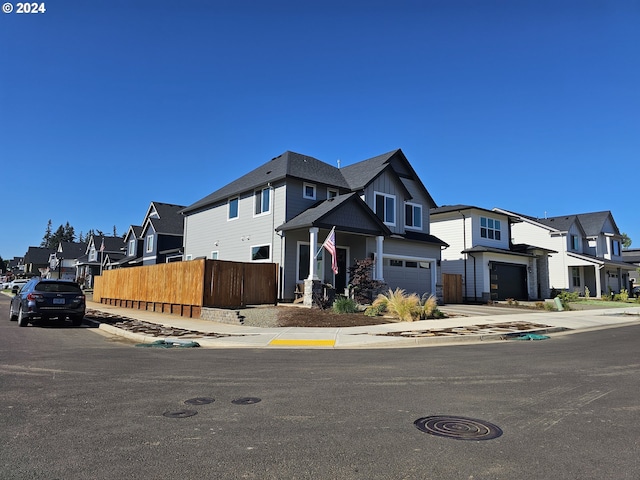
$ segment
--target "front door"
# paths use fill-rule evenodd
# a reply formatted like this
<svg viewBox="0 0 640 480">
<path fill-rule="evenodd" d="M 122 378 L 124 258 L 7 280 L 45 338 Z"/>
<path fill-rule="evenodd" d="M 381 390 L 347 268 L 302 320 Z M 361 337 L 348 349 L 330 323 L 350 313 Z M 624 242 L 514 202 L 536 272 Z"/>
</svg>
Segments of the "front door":
<svg viewBox="0 0 640 480">
<path fill-rule="evenodd" d="M 336 274 L 334 279 L 335 283 L 336 294 L 343 294 L 346 287 L 347 273 L 347 250 L 343 248 L 336 248 L 337 255 L 337 259 L 338 273 Z"/>
</svg>

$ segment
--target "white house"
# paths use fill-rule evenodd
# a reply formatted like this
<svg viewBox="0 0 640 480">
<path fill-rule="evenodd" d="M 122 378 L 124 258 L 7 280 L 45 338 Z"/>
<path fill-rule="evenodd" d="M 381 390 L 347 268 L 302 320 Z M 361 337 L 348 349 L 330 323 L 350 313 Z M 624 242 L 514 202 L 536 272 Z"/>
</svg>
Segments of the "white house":
<svg viewBox="0 0 640 480">
<path fill-rule="evenodd" d="M 551 288 L 558 290 L 576 291 L 583 295 L 588 291 L 590 296 L 599 297 L 606 293 L 618 293 L 623 289 L 629 289 L 629 273 L 634 270 L 634 266 L 625 262 L 622 255 L 622 237 L 610 211 L 596 212 L 544 218 L 536 218 L 497 208 L 493 211 L 517 218 L 519 222 L 513 224 L 511 234 L 514 242 L 522 242 L 533 243 L 558 252 L 549 258 L 549 276 Z"/>
<path fill-rule="evenodd" d="M 463 300 L 467 302 L 486 302 L 492 300 L 505 300 L 511 298 L 517 300 L 530 300 L 548 298 L 550 294 L 548 262 L 549 249 L 527 244 L 512 244 L 511 239 L 511 223 L 517 220 L 508 214 L 467 205 L 453 205 L 431 209 L 431 232 L 450 246 L 442 252 L 441 273 L 460 275 L 462 282 Z"/>
</svg>

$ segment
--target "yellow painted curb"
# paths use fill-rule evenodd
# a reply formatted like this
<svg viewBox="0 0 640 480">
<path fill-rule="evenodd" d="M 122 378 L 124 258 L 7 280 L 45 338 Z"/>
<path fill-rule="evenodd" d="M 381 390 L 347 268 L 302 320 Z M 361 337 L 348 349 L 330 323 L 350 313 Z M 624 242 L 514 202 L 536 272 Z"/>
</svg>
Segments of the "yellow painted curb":
<svg viewBox="0 0 640 480">
<path fill-rule="evenodd" d="M 268 345 L 294 346 L 335 346 L 335 340 L 330 340 L 320 339 L 316 340 L 312 339 L 273 339 Z"/>
</svg>

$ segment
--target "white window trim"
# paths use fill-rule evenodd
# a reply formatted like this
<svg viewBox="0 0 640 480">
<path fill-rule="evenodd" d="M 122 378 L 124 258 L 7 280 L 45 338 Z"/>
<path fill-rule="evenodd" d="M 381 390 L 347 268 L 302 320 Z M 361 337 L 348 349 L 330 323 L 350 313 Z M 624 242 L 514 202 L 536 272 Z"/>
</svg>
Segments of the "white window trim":
<svg viewBox="0 0 640 480">
<path fill-rule="evenodd" d="M 316 193 L 317 189 L 315 184 L 304 182 L 303 185 L 303 198 L 307 199 L 316 200 Z M 306 194 L 307 187 L 311 187 L 313 190 L 313 194 L 310 196 Z"/>
<path fill-rule="evenodd" d="M 272 202 L 271 187 L 265 187 L 258 189 L 254 190 L 253 203 L 253 207 L 254 217 L 258 217 L 268 215 L 271 213 Z M 265 211 L 264 210 L 260 213 L 256 213 L 256 193 L 259 192 L 261 193 L 261 203 L 262 201 L 262 194 L 266 189 L 269 193 L 269 209 Z"/>
<path fill-rule="evenodd" d="M 328 188 L 327 191 L 327 198 L 334 198 L 335 197 L 339 195 L 339 191 L 336 189 Z M 334 194 L 333 197 L 332 196 L 331 194 Z"/>
<path fill-rule="evenodd" d="M 424 223 L 423 220 L 422 216 L 423 212 L 423 208 L 421 204 L 419 204 L 411 202 L 405 202 L 405 228 L 408 229 L 412 230 L 421 231 L 423 230 L 422 224 Z M 419 227 L 414 225 L 408 225 L 407 223 L 406 212 L 406 206 L 417 207 L 419 207 L 420 211 L 420 221 L 421 225 Z M 414 213 L 414 220 L 415 218 L 415 211 Z M 415 224 L 415 219 L 414 222 Z"/>
<path fill-rule="evenodd" d="M 249 257 L 251 262 L 260 263 L 267 263 L 271 262 L 272 256 L 272 245 L 269 243 L 261 243 L 263 244 L 259 244 L 251 245 L 250 248 L 249 253 Z M 253 249 L 257 247 L 258 248 L 263 247 L 265 246 L 269 247 L 269 257 L 266 259 L 257 260 L 253 260 Z"/>
<path fill-rule="evenodd" d="M 232 197 L 228 199 L 227 204 L 227 221 L 231 221 L 236 220 L 239 218 L 240 203 L 240 199 L 239 196 L 235 196 L 237 197 Z M 233 200 L 237 200 L 237 207 L 238 205 L 237 211 L 237 215 L 234 217 L 230 217 L 230 207 L 231 203 Z"/>
<path fill-rule="evenodd" d="M 503 233 L 502 226 L 505 220 L 495 218 L 495 217 L 480 216 L 478 225 L 479 227 L 478 233 L 479 233 L 481 239 L 498 242 L 503 242 Z M 489 230 L 494 231 L 494 238 L 489 238 Z M 483 217 L 487 221 L 487 225 L 485 227 L 482 226 L 482 221 Z M 487 235 L 482 237 L 482 229 L 484 228 L 487 230 Z M 500 236 L 500 239 L 495 239 L 495 232 L 499 232 Z M 494 227 L 489 227 L 489 220 L 492 220 L 494 223 Z M 495 228 L 495 222 L 499 222 L 501 228 Z"/>
<path fill-rule="evenodd" d="M 386 219 L 382 219 L 384 224 L 390 226 L 396 226 L 397 208 L 397 201 L 396 196 L 388 193 L 374 191 L 374 212 L 377 216 L 377 196 L 381 196 L 385 197 L 385 213 L 384 217 L 386 217 L 386 198 L 392 198 L 394 203 L 394 209 L 393 214 L 394 222 L 387 222 Z"/>
<path fill-rule="evenodd" d="M 145 241 L 145 253 L 149 253 L 153 252 L 154 242 L 154 236 L 152 235 L 147 235 Z"/>
<path fill-rule="evenodd" d="M 129 245 L 128 256 L 134 256 L 135 254 L 135 245 L 136 239 L 133 239 L 129 240 Z"/>
<path fill-rule="evenodd" d="M 211 252 L 211 254 L 210 258 L 214 260 L 220 259 L 219 258 L 219 251 L 217 250 L 215 250 Z"/>
<path fill-rule="evenodd" d="M 189 261 L 191 261 L 193 259 L 193 255 L 191 254 L 187 254 L 186 256 L 186 260 Z"/>
</svg>

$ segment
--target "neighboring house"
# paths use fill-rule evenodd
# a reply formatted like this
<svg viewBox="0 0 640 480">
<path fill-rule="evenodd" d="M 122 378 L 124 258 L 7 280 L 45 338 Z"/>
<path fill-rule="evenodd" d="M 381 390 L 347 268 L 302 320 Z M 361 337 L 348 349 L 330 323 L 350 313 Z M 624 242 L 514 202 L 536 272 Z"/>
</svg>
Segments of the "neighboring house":
<svg viewBox="0 0 640 480">
<path fill-rule="evenodd" d="M 14 275 L 19 275 L 23 274 L 24 270 L 24 257 L 14 257 L 14 258 L 8 261 L 8 271 L 12 273 Z"/>
<path fill-rule="evenodd" d="M 449 247 L 442 251 L 441 273 L 461 275 L 463 299 L 466 302 L 486 302 L 492 300 L 528 300 L 548 298 L 550 294 L 548 264 L 548 256 L 551 250 L 523 244 L 512 245 L 510 231 L 513 218 L 506 214 L 467 205 L 453 205 L 431 209 L 431 233 L 448 243 Z"/>
<path fill-rule="evenodd" d="M 120 268 L 142 265 L 143 257 L 143 247 L 144 241 L 142 235 L 142 226 L 137 226 L 131 225 L 128 230 L 124 238 L 125 249 L 125 256 L 113 267 Z"/>
<path fill-rule="evenodd" d="M 634 270 L 629 271 L 629 280 L 635 285 L 640 284 L 640 249 L 628 249 L 622 251 L 622 257 L 625 262 L 634 265 Z"/>
<path fill-rule="evenodd" d="M 87 242 L 85 253 L 77 261 L 75 265 L 77 270 L 76 277 L 78 282 L 85 288 L 93 288 L 93 280 L 95 276 L 100 275 L 104 267 L 105 259 L 111 258 L 114 262 L 124 257 L 124 245 L 122 237 L 115 237 L 92 235 Z"/>
<path fill-rule="evenodd" d="M 430 234 L 429 212 L 436 204 L 400 149 L 342 168 L 338 168 L 311 157 L 288 151 L 184 209 L 185 223 L 184 251 L 186 260 L 202 257 L 247 262 L 274 262 L 280 265 L 279 295 L 282 300 L 293 300 L 295 291 L 303 284 L 308 288 L 315 283 L 330 284 L 341 294 L 349 284 L 348 269 L 355 261 L 370 258 L 374 260 L 373 278 L 384 282 L 391 288 L 403 288 L 408 292 L 440 294 L 440 275 L 437 267 L 444 242 Z M 332 270 L 332 257 L 321 246 L 334 226 L 335 230 L 337 273 Z"/>
<path fill-rule="evenodd" d="M 139 246 L 136 242 L 135 258 L 142 257 L 142 265 L 149 265 L 165 263 L 182 260 L 182 252 L 184 228 L 184 219 L 181 213 L 185 206 L 156 202 L 151 202 L 141 228 L 139 238 L 142 242 L 142 251 L 139 250 Z M 127 240 L 127 259 L 131 253 L 129 249 L 133 240 L 132 234 L 136 231 L 136 226 L 128 232 Z"/>
<path fill-rule="evenodd" d="M 50 255 L 49 260 L 49 271 L 46 275 L 47 278 L 71 280 L 77 280 L 77 271 L 76 264 L 79 258 L 83 257 L 86 251 L 87 243 L 67 242 L 61 242 L 55 252 Z"/>
<path fill-rule="evenodd" d="M 514 242 L 532 243 L 559 252 L 550 256 L 549 265 L 550 288 L 558 290 L 576 291 L 584 296 L 586 287 L 590 296 L 600 297 L 610 292 L 616 293 L 629 288 L 629 273 L 634 270 L 633 266 L 625 262 L 622 253 L 622 237 L 610 211 L 588 213 L 544 218 L 537 218 L 515 213 L 502 209 L 493 210 L 514 217 L 521 221 L 512 225 L 512 237 Z"/>
<path fill-rule="evenodd" d="M 49 266 L 49 259 L 51 254 L 55 253 L 55 249 L 40 247 L 29 247 L 27 252 L 24 257 L 24 267 L 23 274 L 26 276 L 40 276 L 48 270 Z"/>
</svg>

